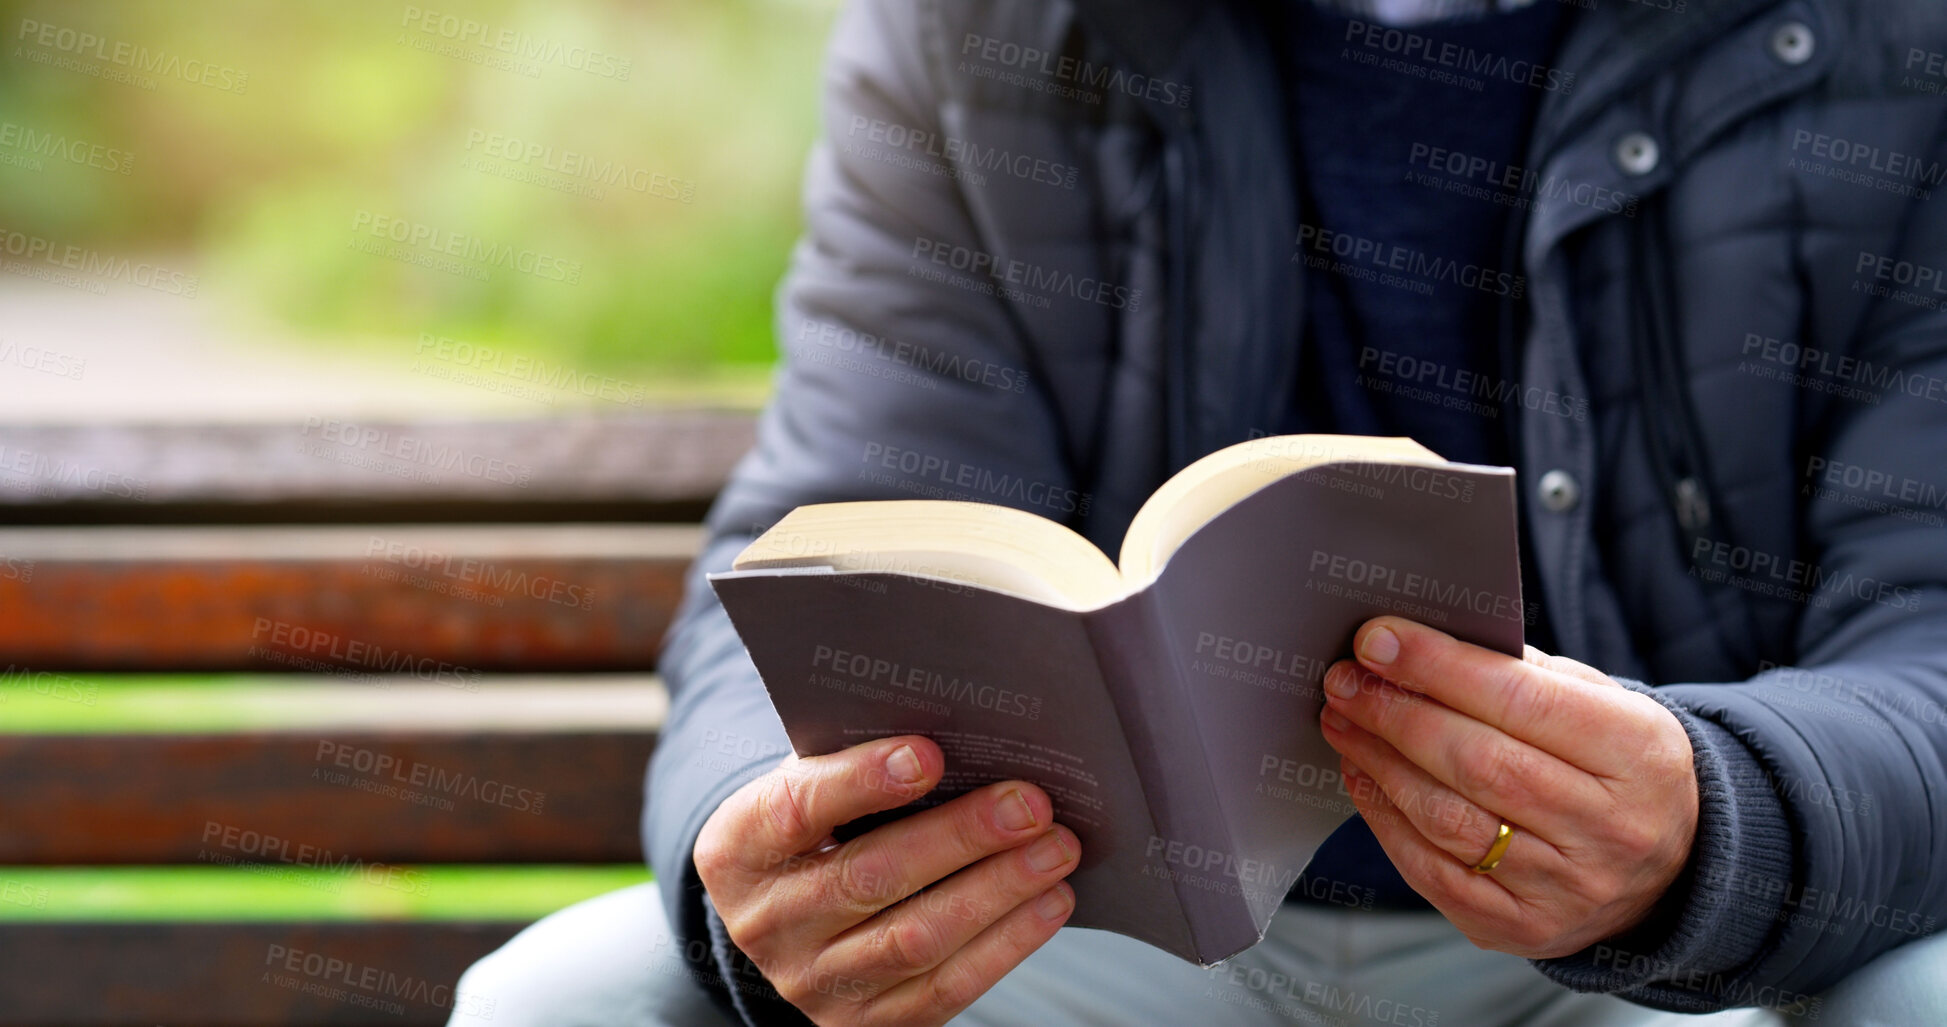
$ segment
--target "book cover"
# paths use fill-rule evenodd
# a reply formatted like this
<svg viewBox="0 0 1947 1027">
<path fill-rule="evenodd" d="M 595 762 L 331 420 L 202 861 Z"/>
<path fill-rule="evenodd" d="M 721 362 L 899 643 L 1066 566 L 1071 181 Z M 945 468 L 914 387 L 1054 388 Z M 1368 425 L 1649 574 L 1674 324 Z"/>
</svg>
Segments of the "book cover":
<svg viewBox="0 0 1947 1027">
<path fill-rule="evenodd" d="M 958 528 L 902 548 L 893 526 L 955 504 L 909 501 L 852 504 L 877 518 L 875 531 L 850 535 L 794 513 L 774 528 L 802 558 L 764 560 L 779 548 L 760 539 L 733 571 L 710 575 L 800 755 L 826 754 L 873 738 L 910 733 L 932 737 L 946 753 L 946 778 L 908 813 L 1000 779 L 1025 779 L 1043 788 L 1083 846 L 1070 925 L 1118 931 L 1207 967 L 1256 943 L 1315 850 L 1354 810 L 1317 723 L 1324 669 L 1348 655 L 1353 631 L 1370 617 L 1395 613 L 1514 656 L 1523 650 L 1514 471 L 1450 463 L 1396 449 L 1344 460 L 1306 436 L 1256 440 L 1207 457 L 1160 488 L 1130 530 L 1174 519 L 1174 531 L 1146 531 L 1151 559 L 1124 548 L 1120 578 L 1085 586 L 1038 583 L 1033 543 L 1001 507 L 993 528 Z M 1000 569 L 951 553 L 960 537 L 983 534 L 1012 543 Z M 1045 573 L 1095 574 L 1086 564 L 1048 554 Z M 806 546 L 807 532 L 832 544 Z"/>
</svg>

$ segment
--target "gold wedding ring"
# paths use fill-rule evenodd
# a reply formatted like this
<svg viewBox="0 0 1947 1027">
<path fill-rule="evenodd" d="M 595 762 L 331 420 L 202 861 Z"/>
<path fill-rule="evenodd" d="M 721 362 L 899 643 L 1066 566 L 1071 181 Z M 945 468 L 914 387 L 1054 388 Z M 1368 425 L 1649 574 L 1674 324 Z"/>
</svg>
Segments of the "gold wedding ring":
<svg viewBox="0 0 1947 1027">
<path fill-rule="evenodd" d="M 1496 838 L 1487 853 L 1482 860 L 1471 868 L 1475 873 L 1484 874 L 1492 872 L 1501 862 L 1509 846 L 1514 829 L 1505 821 L 1501 821 Z"/>
</svg>

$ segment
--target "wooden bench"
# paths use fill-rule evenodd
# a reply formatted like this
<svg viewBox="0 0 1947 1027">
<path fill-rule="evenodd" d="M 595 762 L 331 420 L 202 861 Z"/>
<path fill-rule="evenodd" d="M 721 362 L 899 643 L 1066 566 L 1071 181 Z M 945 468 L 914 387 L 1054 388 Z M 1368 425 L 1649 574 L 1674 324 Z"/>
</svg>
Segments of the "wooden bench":
<svg viewBox="0 0 1947 1027">
<path fill-rule="evenodd" d="M 267 675 L 233 728 L 27 732 L 10 727 L 1 702 L 0 891 L 21 867 L 229 867 L 228 873 L 304 874 L 335 868 L 396 891 L 405 907 L 442 864 L 638 865 L 641 782 L 664 704 L 652 663 L 701 535 L 695 522 L 751 439 L 751 418 L 741 413 L 675 412 L 567 422 L 0 428 L 0 688 L 88 699 L 86 672 L 247 672 Z M 524 926 L 526 918 L 375 916 L 285 920 L 239 915 L 9 917 L 0 907 L 0 1025 L 444 1023 L 460 970 Z"/>
</svg>

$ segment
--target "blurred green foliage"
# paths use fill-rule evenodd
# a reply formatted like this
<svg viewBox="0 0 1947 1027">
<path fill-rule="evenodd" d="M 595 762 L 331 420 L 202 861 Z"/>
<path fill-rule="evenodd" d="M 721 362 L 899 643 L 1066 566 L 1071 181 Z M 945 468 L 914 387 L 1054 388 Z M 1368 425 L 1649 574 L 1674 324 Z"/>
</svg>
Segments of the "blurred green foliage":
<svg viewBox="0 0 1947 1027">
<path fill-rule="evenodd" d="M 10 734 L 197 733 L 302 729 L 315 726 L 319 710 L 334 708 L 348 691 L 353 695 L 370 686 L 343 684 L 326 675 L 294 673 L 85 673 L 63 676 L 59 688 L 35 688 L 31 677 L 10 663 L 0 667 L 0 738 Z"/>
<path fill-rule="evenodd" d="M 588 371 L 674 372 L 771 361 L 770 298 L 799 225 L 798 181 L 817 123 L 818 67 L 833 0 L 626 0 L 312 3 L 0 2 L 7 60 L 0 61 L 0 122 L 129 155 L 126 173 L 52 159 L 39 168 L 0 163 L 0 227 L 112 252 L 160 255 L 201 276 L 201 292 L 243 331 L 255 324 L 298 332 L 328 346 L 410 350 L 424 332 L 575 363 Z M 456 234 L 489 246 L 549 255 L 577 272 L 573 283 L 498 265 L 482 280 L 358 249 L 380 217 L 431 229 L 432 243 L 401 247 L 425 254 Z M 117 81 L 132 70 L 148 81 Z"/>
<path fill-rule="evenodd" d="M 531 920 L 587 898 L 654 879 L 643 865 L 414 865 L 395 875 L 366 873 L 355 863 L 336 869 L 270 863 L 245 866 L 92 867 L 0 867 L 0 885 L 8 899 L 0 904 L 0 923 L 31 921 L 256 921 L 402 919 L 425 920 Z"/>
</svg>

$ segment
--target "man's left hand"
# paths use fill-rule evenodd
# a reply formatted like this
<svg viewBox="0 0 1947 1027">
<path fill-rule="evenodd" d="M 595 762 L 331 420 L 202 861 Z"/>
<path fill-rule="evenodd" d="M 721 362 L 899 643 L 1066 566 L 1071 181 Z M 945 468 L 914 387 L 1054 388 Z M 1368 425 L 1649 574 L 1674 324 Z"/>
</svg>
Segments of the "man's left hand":
<svg viewBox="0 0 1947 1027">
<path fill-rule="evenodd" d="M 1528 647 L 1522 660 L 1462 642 L 1422 624 L 1383 616 L 1363 625 L 1353 640 L 1357 661 L 1340 661 L 1325 676 L 1327 704 L 1321 718 L 1326 740 L 1338 751 L 1355 804 L 1405 879 L 1478 946 L 1538 959 L 1566 955 L 1633 927 L 1644 919 L 1683 869 L 1693 845 L 1699 802 L 1691 747 L 1684 728 L 1666 708 L 1588 666 Z M 1497 867 L 1483 874 L 1472 869 L 1488 855 L 1504 822 L 1514 829 Z"/>
</svg>

